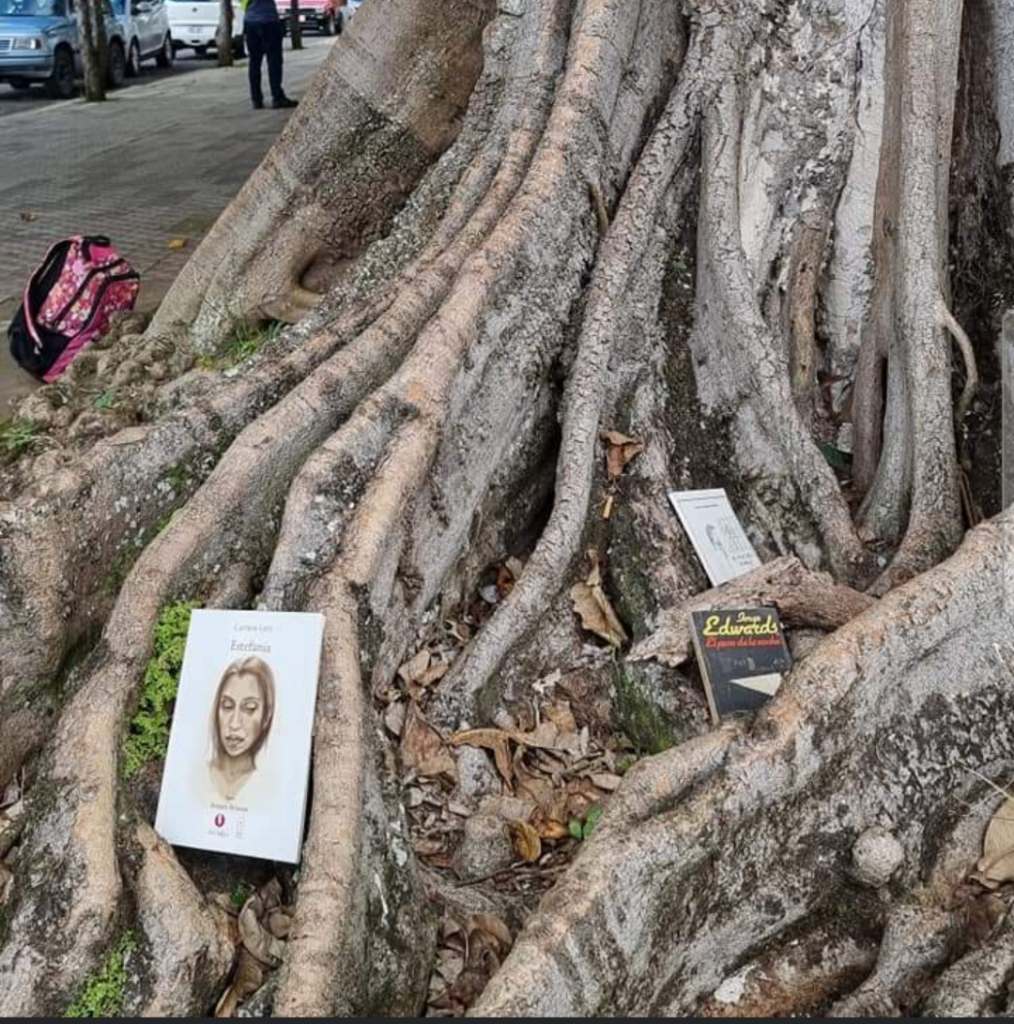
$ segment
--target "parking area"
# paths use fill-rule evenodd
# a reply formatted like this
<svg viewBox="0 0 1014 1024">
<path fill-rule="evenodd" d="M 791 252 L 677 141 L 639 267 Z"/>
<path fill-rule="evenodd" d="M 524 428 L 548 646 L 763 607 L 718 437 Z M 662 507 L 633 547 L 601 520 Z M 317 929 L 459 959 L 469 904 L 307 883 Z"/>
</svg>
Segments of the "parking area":
<svg viewBox="0 0 1014 1024">
<path fill-rule="evenodd" d="M 162 81 L 206 71 L 217 66 L 216 57 L 213 53 L 199 57 L 190 51 L 182 51 L 177 57 L 173 67 L 163 70 L 158 68 L 152 63 L 145 63 L 138 78 L 129 80 L 124 89 L 143 88 Z M 25 92 L 19 92 L 0 84 L 0 119 L 18 114 L 40 111 L 62 101 L 47 98 L 41 86 L 34 87 Z"/>
<path fill-rule="evenodd" d="M 292 112 L 283 110 L 252 111 L 248 95 L 246 62 L 220 69 L 213 60 L 182 56 L 173 70 L 145 72 L 134 84 L 110 94 L 107 103 L 89 105 L 80 100 L 53 102 L 32 94 L 26 99 L 0 85 L 0 224 L 5 242 L 0 248 L 0 327 L 4 328 L 0 353 L 0 420 L 12 398 L 31 384 L 7 356 L 5 323 L 16 311 L 25 279 L 53 242 L 73 234 L 107 234 L 142 274 L 141 308 L 152 309 L 159 302 L 191 252 L 256 167 Z M 301 96 L 335 40 L 307 35 L 303 51 L 285 51 L 285 83 L 290 96 Z"/>
</svg>

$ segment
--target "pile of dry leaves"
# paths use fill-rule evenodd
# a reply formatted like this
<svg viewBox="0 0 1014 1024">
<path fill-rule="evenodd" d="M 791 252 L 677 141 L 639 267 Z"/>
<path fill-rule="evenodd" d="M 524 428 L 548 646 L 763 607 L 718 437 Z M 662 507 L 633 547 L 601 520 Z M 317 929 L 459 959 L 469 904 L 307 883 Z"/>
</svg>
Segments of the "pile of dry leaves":
<svg viewBox="0 0 1014 1024">
<path fill-rule="evenodd" d="M 294 909 L 283 902 L 283 888 L 278 879 L 274 878 L 259 889 L 247 894 L 240 905 L 234 896 L 219 894 L 212 898 L 212 903 L 225 914 L 231 937 L 237 948 L 236 964 L 230 984 L 218 1002 L 215 1017 L 235 1017 L 240 1005 L 261 989 L 270 973 L 280 967 L 285 955 L 286 944 L 291 928 Z"/>
<path fill-rule="evenodd" d="M 509 928 L 500 918 L 489 914 L 475 914 L 460 922 L 452 913 L 447 912 L 440 923 L 439 950 L 430 984 L 427 1017 L 462 1017 L 481 994 L 489 980 L 497 971 L 513 945 L 513 937 Z"/>
<path fill-rule="evenodd" d="M 464 730 L 445 739 L 426 719 L 421 702 L 409 701 L 400 731 L 404 794 L 413 848 L 424 864 L 437 871 L 451 887 L 478 887 L 499 907 L 513 907 L 521 919 L 531 911 L 594 829 L 631 758 L 618 744 L 614 750 L 593 738 L 589 725 L 579 725 L 569 701 L 558 699 L 534 705 L 522 722 L 504 721 L 501 727 Z M 488 913 L 462 917 L 447 909 L 442 925 L 437 965 L 431 984 L 429 1012 L 442 1016 L 462 1015 L 472 1005 L 511 947 L 511 931 L 501 918 Z"/>
</svg>

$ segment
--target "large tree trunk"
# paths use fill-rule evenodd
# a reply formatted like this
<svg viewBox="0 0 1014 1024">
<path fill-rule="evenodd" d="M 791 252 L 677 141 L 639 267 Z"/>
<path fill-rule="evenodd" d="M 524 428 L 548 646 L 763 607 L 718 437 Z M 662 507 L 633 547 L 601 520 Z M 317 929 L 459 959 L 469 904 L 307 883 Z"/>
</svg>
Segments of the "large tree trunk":
<svg viewBox="0 0 1014 1024">
<path fill-rule="evenodd" d="M 414 857 L 397 750 L 380 714 L 400 667 L 439 623 L 470 605 L 489 568 L 520 554 L 525 567 L 437 685 L 412 692 L 419 713 L 448 734 L 522 714 L 548 675 L 575 668 L 610 692 L 622 729 L 630 691 L 684 743 L 631 769 L 595 834 L 531 918 L 476 1007 L 478 1013 L 865 1013 L 959 1006 L 973 1013 L 1002 1007 L 1014 946 L 1003 928 L 967 957 L 953 904 L 1014 761 L 1008 721 L 1012 650 L 1005 637 L 1003 531 L 1009 529 L 978 453 L 996 449 L 994 325 L 955 267 L 974 259 L 991 299 L 1014 300 L 1002 239 L 1012 239 L 1012 19 L 1005 0 L 757 0 L 729 6 L 693 0 L 370 0 L 333 51 L 282 137 L 195 254 L 137 345 L 149 363 L 170 354 L 181 374 L 142 406 L 140 424 L 0 468 L 0 788 L 25 785 L 27 814 L 1 854 L 15 872 L 0 911 L 0 1013 L 61 1013 L 128 927 L 137 934 L 140 966 L 127 1007 L 152 1014 L 205 1014 L 226 988 L 234 958 L 214 902 L 210 859 L 177 859 L 149 830 L 153 785 L 124 782 L 117 763 L 161 609 L 171 602 L 325 612 L 327 622 L 314 752 L 311 818 L 284 964 L 262 996 L 277 1014 L 410 1014 L 423 1007 L 439 934 L 431 904 L 467 898 Z M 782 692 L 758 719 L 700 734 L 699 696 L 685 672 L 687 609 L 743 600 L 778 604 L 798 636 L 798 663 Z M 726 487 L 765 562 L 788 556 L 727 590 L 710 593 L 665 501 L 669 487 Z M 608 592 L 636 642 L 631 651 L 589 651 L 569 601 L 596 548 Z M 237 369 L 216 361 L 235 334 L 278 321 L 291 326 Z M 607 476 L 599 432 L 620 429 L 646 445 L 619 480 Z M 898 854 L 874 893 L 866 847 Z M 976 220 L 954 185 L 974 180 L 989 217 Z M 965 533 L 977 508 L 997 517 Z M 492 881 L 474 899 L 497 900 Z"/>
<path fill-rule="evenodd" d="M 234 17 L 232 0 L 220 0 L 220 10 L 219 25 L 217 31 L 216 44 L 218 65 L 222 67 L 231 67 L 234 63 L 233 45 L 234 31 Z"/>
<path fill-rule="evenodd" d="M 105 21 L 102 4 L 94 0 L 84 0 L 79 6 L 79 31 L 81 39 L 81 55 L 86 99 L 90 102 L 103 102 L 106 98 L 106 80 L 108 61 Z"/>
</svg>

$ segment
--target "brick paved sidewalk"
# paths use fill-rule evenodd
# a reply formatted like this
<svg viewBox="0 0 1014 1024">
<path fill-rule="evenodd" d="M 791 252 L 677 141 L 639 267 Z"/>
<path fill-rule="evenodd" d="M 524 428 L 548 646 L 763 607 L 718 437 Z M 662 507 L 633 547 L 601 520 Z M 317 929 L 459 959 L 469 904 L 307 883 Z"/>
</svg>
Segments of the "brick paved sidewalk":
<svg viewBox="0 0 1014 1024">
<path fill-rule="evenodd" d="M 74 100 L 7 115 L 0 122 L 0 326 L 0 419 L 4 418 L 9 398 L 24 391 L 28 380 L 10 361 L 6 349 L 6 323 L 15 312 L 26 275 L 36 266 L 51 243 L 74 233 L 108 234 L 143 276 L 140 308 L 154 309 L 198 242 L 252 172 L 288 118 L 289 111 L 252 111 L 248 98 L 245 62 L 224 70 L 210 64 L 197 71 L 114 92 L 107 103 L 93 105 Z M 285 53 L 285 85 L 290 95 L 301 96 L 334 41 L 308 36 L 303 51 Z M 175 251 L 167 247 L 173 238 L 187 238 L 187 248 Z"/>
</svg>

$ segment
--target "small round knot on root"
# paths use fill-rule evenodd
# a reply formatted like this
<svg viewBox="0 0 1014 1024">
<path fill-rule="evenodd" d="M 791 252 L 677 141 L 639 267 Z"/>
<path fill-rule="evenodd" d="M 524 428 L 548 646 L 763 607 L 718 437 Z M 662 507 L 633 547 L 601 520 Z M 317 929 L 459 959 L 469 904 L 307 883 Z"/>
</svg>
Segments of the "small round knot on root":
<svg viewBox="0 0 1014 1024">
<path fill-rule="evenodd" d="M 852 874 L 858 882 L 873 888 L 879 888 L 887 885 L 904 860 L 904 850 L 901 844 L 887 829 L 880 827 L 872 827 L 861 834 L 852 849 Z"/>
</svg>

